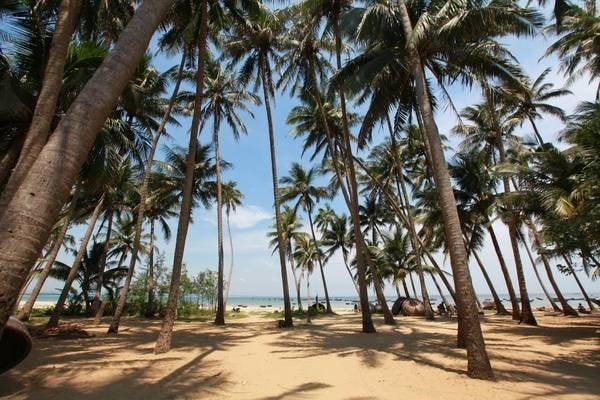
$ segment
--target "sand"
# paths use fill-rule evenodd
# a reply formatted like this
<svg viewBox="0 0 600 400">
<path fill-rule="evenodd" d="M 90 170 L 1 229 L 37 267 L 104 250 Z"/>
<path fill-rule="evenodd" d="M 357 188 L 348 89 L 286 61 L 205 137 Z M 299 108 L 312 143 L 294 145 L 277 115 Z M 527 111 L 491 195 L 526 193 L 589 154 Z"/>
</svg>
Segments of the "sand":
<svg viewBox="0 0 600 400">
<path fill-rule="evenodd" d="M 504 317 L 486 316 L 483 326 L 497 382 L 489 382 L 470 379 L 464 374 L 466 364 L 464 351 L 453 347 L 456 331 L 456 322 L 440 318 L 432 322 L 416 318 L 399 317 L 396 327 L 383 326 L 376 318 L 378 334 L 361 334 L 359 315 L 344 313 L 334 316 L 317 318 L 310 326 L 297 321 L 297 327 L 291 330 L 278 330 L 273 320 L 256 315 L 233 321 L 225 327 L 216 327 L 209 323 L 191 322 L 176 322 L 172 352 L 155 356 L 152 349 L 161 322 L 125 319 L 118 337 L 104 337 L 106 325 L 94 326 L 85 320 L 76 320 L 97 337 L 77 339 L 35 339 L 33 352 L 20 366 L 0 376 L 0 397 L 10 399 L 264 399 L 444 399 L 598 399 L 600 395 L 600 314 L 576 318 L 554 317 L 537 314 L 541 327 L 520 326 Z"/>
</svg>

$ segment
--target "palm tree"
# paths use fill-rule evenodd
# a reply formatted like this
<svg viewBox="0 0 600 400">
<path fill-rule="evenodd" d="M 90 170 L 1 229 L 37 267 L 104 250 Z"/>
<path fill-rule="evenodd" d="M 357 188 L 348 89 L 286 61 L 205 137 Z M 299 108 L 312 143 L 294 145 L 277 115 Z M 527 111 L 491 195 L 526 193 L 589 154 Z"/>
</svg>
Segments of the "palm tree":
<svg viewBox="0 0 600 400">
<path fill-rule="evenodd" d="M 366 259 L 368 252 L 360 227 L 358 189 L 349 128 L 350 124 L 346 104 L 345 89 L 341 84 L 337 89 L 339 97 L 341 112 L 341 130 L 342 136 L 337 144 L 343 159 L 347 188 L 344 186 L 342 176 L 338 166 L 338 160 L 334 158 L 333 163 L 340 186 L 350 213 L 356 242 L 356 263 L 358 283 L 361 295 L 360 296 L 363 332 L 372 334 L 376 331 L 371 319 L 369 306 L 365 271 Z M 307 12 L 316 25 L 325 19 L 327 26 L 324 32 L 334 34 L 334 51 L 337 71 L 342 69 L 342 54 L 343 46 L 342 31 L 340 25 L 340 20 L 344 12 L 348 11 L 352 3 L 346 0 L 340 1 L 319 0 L 306 2 Z M 335 155 L 335 145 L 330 134 L 326 128 L 331 155 Z M 326 118 L 321 110 L 323 121 L 326 122 Z"/>
<path fill-rule="evenodd" d="M 380 275 L 377 254 L 379 253 L 378 248 L 379 237 L 381 236 L 380 226 L 390 222 L 391 213 L 381 202 L 376 196 L 368 196 L 359 208 L 361 225 L 365 227 L 365 236 L 370 230 L 371 234 L 371 241 L 367 255 L 369 261 L 367 271 L 371 275 L 371 279 L 377 296 L 378 301 L 383 310 L 384 318 L 386 324 L 394 325 L 395 321 L 387 304 L 382 288 L 383 282 Z"/>
<path fill-rule="evenodd" d="M 96 136 L 137 66 L 155 29 L 172 3 L 165 0 L 151 0 L 140 5 L 136 13 L 122 33 L 112 53 L 106 58 L 98 72 L 87 83 L 55 129 L 5 210 L 4 214 L 0 219 L 4 228 L 0 236 L 0 298 L 8 300 L 0 302 L 0 331 L 4 327 L 29 271 L 35 263 L 66 200 Z M 23 224 L 25 220 L 36 221 L 36 228 L 32 230 L 30 224 Z M 112 84 L 106 86 L 108 79 Z"/>
<path fill-rule="evenodd" d="M 173 218 L 177 216 L 175 209 L 178 202 L 172 186 L 170 185 L 168 176 L 158 171 L 152 173 L 148 186 L 148 194 L 146 198 L 144 209 L 146 218 L 148 218 L 150 227 L 149 240 L 147 278 L 147 289 L 148 291 L 146 309 L 145 313 L 146 317 L 153 317 L 156 311 L 155 298 L 155 288 L 156 284 L 154 264 L 154 254 L 156 249 L 155 242 L 155 225 L 157 221 L 162 229 L 164 239 L 168 241 L 171 237 L 171 230 L 168 224 L 168 219 Z M 134 248 L 140 246 L 141 238 L 136 247 L 136 238 L 134 238 Z"/>
<path fill-rule="evenodd" d="M 308 219 L 312 239 L 316 248 L 319 248 L 319 241 L 317 241 L 312 214 L 315 206 L 322 198 L 327 198 L 331 197 L 326 187 L 320 186 L 315 186 L 314 182 L 317 172 L 315 168 L 311 168 L 307 171 L 299 163 L 293 163 L 288 176 L 281 178 L 280 183 L 287 185 L 281 188 L 281 200 L 284 202 L 291 202 L 295 201 L 294 208 L 294 212 L 297 212 L 300 207 L 306 212 Z M 331 306 L 325 277 L 323 267 L 323 260 L 319 257 L 320 251 L 317 255 L 317 260 L 320 270 L 326 301 L 327 313 L 333 313 Z"/>
<path fill-rule="evenodd" d="M 301 292 L 300 294 L 302 272 L 299 278 L 296 274 L 296 269 L 300 267 L 295 265 L 294 253 L 294 244 L 305 237 L 305 233 L 301 231 L 302 225 L 297 216 L 296 211 L 285 204 L 281 214 L 283 231 L 284 243 L 287 245 L 285 251 L 289 261 L 295 284 L 299 310 L 302 310 Z M 275 230 L 268 233 L 268 235 L 271 239 L 268 245 L 273 248 L 273 252 L 278 251 L 278 240 L 276 227 Z"/>
<path fill-rule="evenodd" d="M 542 118 L 542 113 L 551 115 L 559 119 L 563 122 L 566 122 L 566 117 L 564 112 L 561 108 L 548 103 L 549 100 L 572 94 L 569 90 L 562 88 L 554 89 L 554 84 L 549 82 L 545 82 L 546 77 L 550 73 L 551 69 L 547 67 L 531 84 L 528 79 L 515 85 L 507 84 L 504 89 L 508 106 L 515 109 L 510 117 L 522 123 L 526 120 L 530 123 L 533 129 L 539 145 L 542 146 L 544 141 L 535 122 L 536 119 Z"/>
<path fill-rule="evenodd" d="M 246 91 L 243 84 L 233 73 L 231 69 L 221 70 L 217 65 L 209 65 L 208 73 L 205 82 L 206 87 L 204 95 L 206 99 L 202 112 L 202 126 L 211 117 L 213 121 L 213 141 L 215 154 L 216 176 L 217 218 L 218 242 L 218 281 L 217 310 L 215 318 L 215 325 L 225 325 L 225 305 L 223 285 L 224 281 L 223 229 L 222 222 L 223 196 L 221 178 L 221 166 L 219 146 L 219 133 L 222 120 L 226 121 L 237 141 L 241 133 L 247 134 L 246 128 L 237 111 L 244 111 L 253 118 L 253 113 L 248 109 L 247 104 L 258 104 L 259 100 L 255 95 Z"/>
<path fill-rule="evenodd" d="M 70 292 L 73 283 L 77 276 L 81 261 L 86 253 L 88 243 L 90 239 L 97 221 L 102 209 L 104 200 L 104 195 L 102 195 L 96 204 L 89 221 L 88 226 L 81 240 L 81 243 L 67 277 L 65 280 L 65 284 L 54 308 L 51 316 L 47 324 L 48 327 L 54 328 L 58 326 L 60 317 L 64 309 L 64 305 Z"/>
<path fill-rule="evenodd" d="M 234 262 L 234 249 L 230 223 L 230 217 L 231 211 L 236 211 L 236 208 L 242 204 L 243 194 L 237 189 L 237 185 L 235 181 L 230 181 L 223 184 L 222 188 L 223 202 L 223 206 L 225 207 L 226 219 L 230 249 L 230 265 L 229 272 L 227 276 L 226 292 L 224 300 L 224 308 L 226 309 L 227 301 L 228 303 L 230 289 L 232 282 L 232 277 Z"/>
<path fill-rule="evenodd" d="M 313 241 L 310 240 L 309 236 L 305 234 L 301 234 L 296 238 L 293 256 L 299 268 L 306 273 L 307 291 L 307 321 L 310 322 L 311 309 L 310 284 L 310 276 L 314 270 L 315 265 L 322 256 L 321 252 Z"/>
<path fill-rule="evenodd" d="M 546 56 L 556 52 L 561 64 L 561 69 L 571 82 L 577 78 L 586 74 L 590 75 L 590 82 L 600 76 L 600 57 L 596 46 L 596 42 L 598 35 L 598 25 L 600 18 L 597 14 L 596 8 L 593 2 L 588 2 L 591 6 L 584 9 L 574 5 L 569 6 L 568 10 L 561 21 L 559 33 L 560 37 L 546 50 Z M 596 100 L 598 100 L 600 95 L 600 83 L 596 95 Z M 549 26 L 546 30 L 550 30 Z"/>
<path fill-rule="evenodd" d="M 25 137 L 18 160 L 0 196 L 0 209 L 4 211 L 47 141 L 55 111 L 62 83 L 62 79 L 69 46 L 77 21 L 81 2 L 65 2 L 60 3 L 57 17 L 40 92 L 38 96 L 30 125 Z M 0 219 L 2 216 L 2 211 L 0 211 Z"/>
<path fill-rule="evenodd" d="M 348 217 L 345 215 L 337 215 L 334 213 L 331 221 L 321 227 L 322 233 L 322 245 L 327 249 L 326 254 L 329 259 L 335 252 L 339 251 L 341 252 L 345 267 L 356 290 L 358 296 L 360 296 L 360 291 L 351 271 L 348 262 L 348 258 L 353 247 L 353 242 L 349 228 Z M 319 217 L 321 215 L 318 211 L 315 221 L 323 221 L 323 217 Z"/>
<path fill-rule="evenodd" d="M 272 12 L 265 6 L 260 4 L 248 11 L 246 23 L 239 23 L 234 25 L 232 34 L 226 38 L 225 49 L 234 64 L 242 63 L 240 78 L 242 82 L 248 82 L 256 75 L 255 86 L 261 85 L 263 89 L 263 99 L 267 118 L 271 163 L 275 216 L 278 234 L 278 248 L 283 290 L 284 306 L 284 320 L 281 327 L 293 327 L 285 260 L 285 244 L 283 239 L 280 210 L 280 195 L 278 184 L 275 138 L 270 99 L 274 97 L 273 72 L 271 65 L 277 64 L 278 57 L 277 50 L 280 45 L 281 35 L 284 25 L 278 12 Z"/>
<path fill-rule="evenodd" d="M 90 309 L 93 299 L 90 298 L 90 292 L 94 283 L 103 269 L 108 266 L 107 270 L 102 272 L 103 278 L 102 284 L 112 295 L 116 292 L 119 280 L 123 277 L 126 272 L 126 268 L 114 267 L 112 262 L 107 263 L 103 260 L 104 254 L 105 243 L 99 242 L 94 242 L 81 259 L 77 267 L 77 271 L 75 279 L 79 287 L 79 293 L 73 288 L 69 289 L 71 294 L 74 290 L 77 293 L 76 298 L 83 301 L 86 313 Z M 50 275 L 52 278 L 63 281 L 66 280 L 71 273 L 73 267 L 57 261 L 54 265 Z"/>
</svg>

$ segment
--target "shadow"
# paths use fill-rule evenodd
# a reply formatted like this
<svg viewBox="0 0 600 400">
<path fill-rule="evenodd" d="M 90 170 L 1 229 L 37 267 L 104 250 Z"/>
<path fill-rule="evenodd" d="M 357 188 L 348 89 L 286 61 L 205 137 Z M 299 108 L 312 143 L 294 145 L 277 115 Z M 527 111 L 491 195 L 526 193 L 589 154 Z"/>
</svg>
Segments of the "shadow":
<svg viewBox="0 0 600 400">
<path fill-rule="evenodd" d="M 332 386 L 327 384 L 318 382 L 311 382 L 302 384 L 279 395 L 266 397 L 262 397 L 256 400 L 283 400 L 289 398 L 296 398 L 307 397 L 314 398 L 312 392 L 322 389 L 327 388 Z"/>
</svg>

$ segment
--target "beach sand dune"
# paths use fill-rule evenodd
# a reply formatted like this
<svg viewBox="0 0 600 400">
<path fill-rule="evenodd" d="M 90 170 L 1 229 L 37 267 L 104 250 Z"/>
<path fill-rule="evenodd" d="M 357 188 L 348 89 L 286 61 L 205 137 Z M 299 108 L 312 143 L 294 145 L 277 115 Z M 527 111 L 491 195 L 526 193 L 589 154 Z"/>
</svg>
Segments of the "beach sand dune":
<svg viewBox="0 0 600 400">
<path fill-rule="evenodd" d="M 291 330 L 278 330 L 274 321 L 257 316 L 233 321 L 225 327 L 216 327 L 209 323 L 181 322 L 176 323 L 172 351 L 162 355 L 153 355 L 153 347 L 161 321 L 124 320 L 118 337 L 104 337 L 106 326 L 94 327 L 84 320 L 78 320 L 96 337 L 77 339 L 35 339 L 33 352 L 20 366 L 0 377 L 0 397 L 10 399 L 62 400 L 67 399 L 310 399 L 490 399 L 599 399 L 600 392 L 600 315 L 573 318 L 538 316 L 541 327 L 520 326 L 506 318 L 487 316 L 483 325 L 490 355 L 498 380 L 491 382 L 469 379 L 464 373 L 466 366 L 464 351 L 454 348 L 456 329 L 455 321 L 440 319 L 431 322 L 416 318 L 399 318 L 396 327 L 377 325 L 378 334 L 361 334 L 359 315 L 343 314 L 314 320 L 312 325 L 301 325 Z"/>
</svg>

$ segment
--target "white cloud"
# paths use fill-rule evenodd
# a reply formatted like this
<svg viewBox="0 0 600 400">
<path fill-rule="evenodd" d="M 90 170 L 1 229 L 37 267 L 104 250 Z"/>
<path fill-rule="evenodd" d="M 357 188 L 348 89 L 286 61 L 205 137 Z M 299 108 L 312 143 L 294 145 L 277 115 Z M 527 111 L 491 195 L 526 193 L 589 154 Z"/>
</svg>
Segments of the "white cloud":
<svg viewBox="0 0 600 400">
<path fill-rule="evenodd" d="M 272 219 L 273 217 L 272 213 L 258 206 L 251 205 L 247 206 L 238 206 L 236 210 L 231 212 L 230 219 L 230 224 L 233 229 L 244 229 L 251 228 L 263 221 Z M 216 226 L 216 212 L 214 209 L 210 211 L 207 211 L 203 218 L 205 220 Z"/>
</svg>

